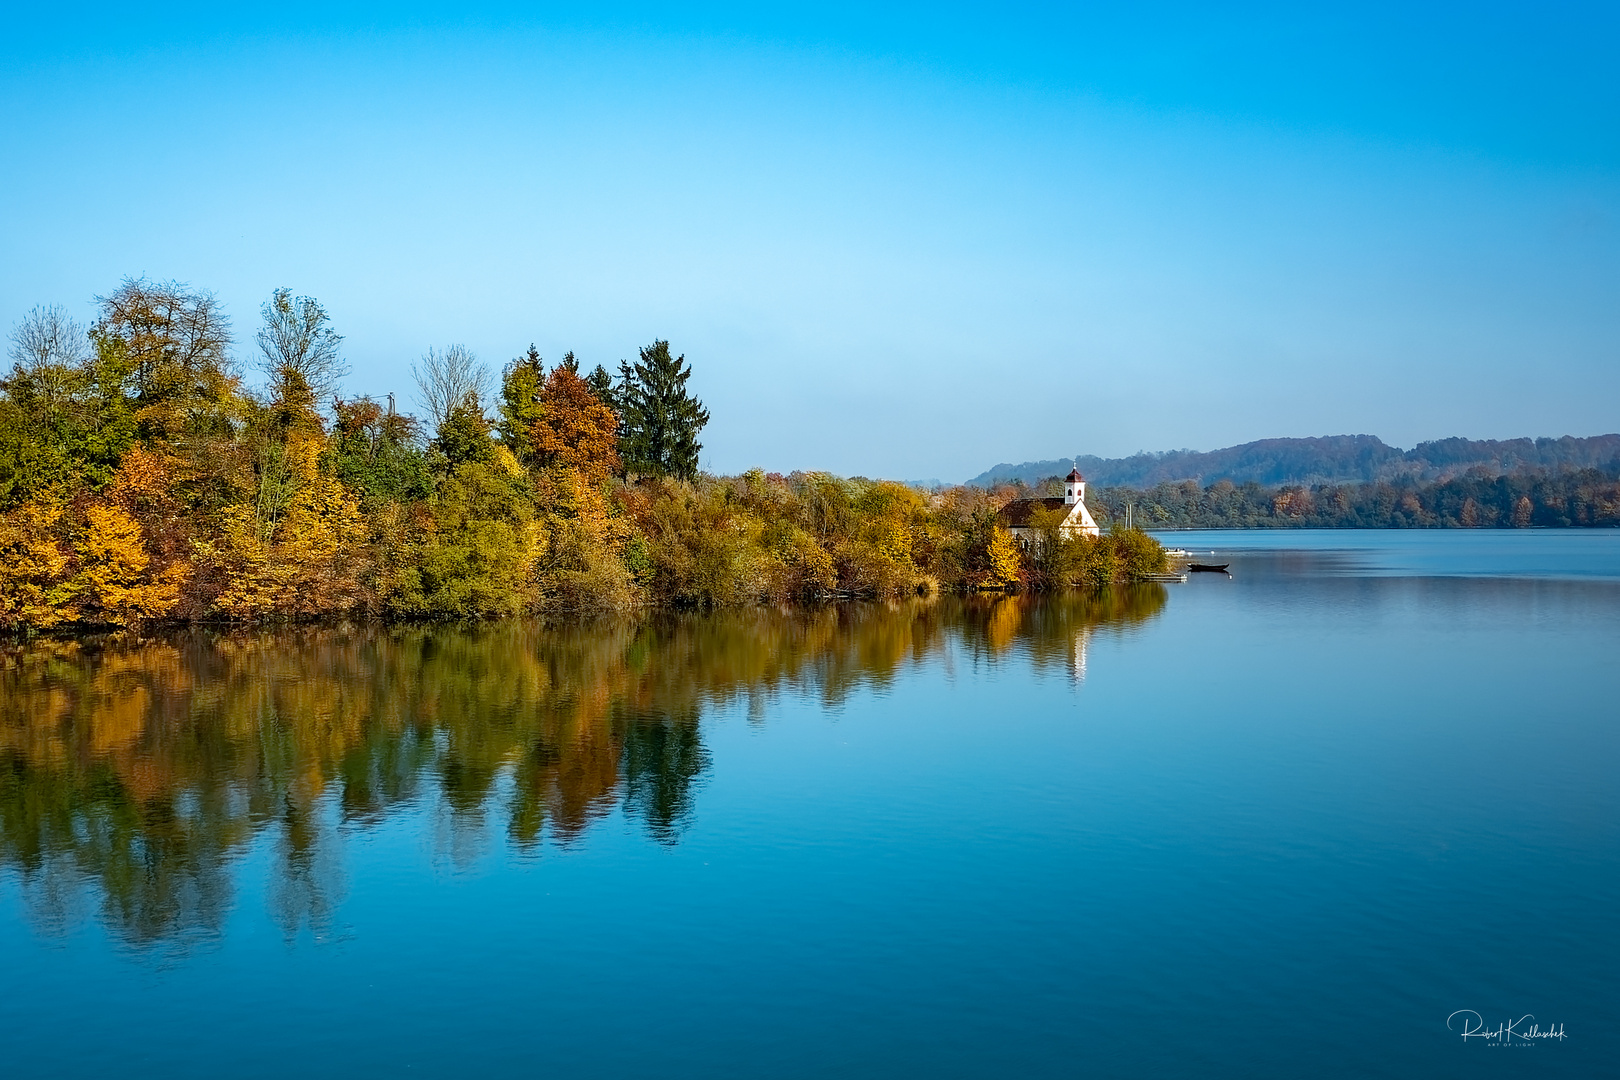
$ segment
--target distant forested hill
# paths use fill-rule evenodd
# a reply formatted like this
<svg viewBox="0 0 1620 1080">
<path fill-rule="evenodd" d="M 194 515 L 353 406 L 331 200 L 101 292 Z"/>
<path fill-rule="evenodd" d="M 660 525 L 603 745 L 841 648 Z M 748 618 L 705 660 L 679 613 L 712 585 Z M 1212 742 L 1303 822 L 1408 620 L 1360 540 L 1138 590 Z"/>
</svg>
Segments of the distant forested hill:
<svg viewBox="0 0 1620 1080">
<path fill-rule="evenodd" d="M 986 486 L 1019 480 L 1031 486 L 1077 466 L 1094 488 L 1113 487 L 1146 488 L 1188 480 L 1207 486 L 1222 481 L 1267 485 L 1360 483 L 1397 480 L 1442 481 L 1467 474 L 1499 476 L 1566 469 L 1607 468 L 1620 463 L 1620 433 L 1597 436 L 1502 440 L 1440 439 L 1404 451 L 1370 435 L 1269 439 L 1206 452 L 1182 450 L 1137 454 L 1126 458 L 1108 459 L 1087 455 L 1018 464 L 999 464 L 968 481 L 971 485 Z"/>
</svg>

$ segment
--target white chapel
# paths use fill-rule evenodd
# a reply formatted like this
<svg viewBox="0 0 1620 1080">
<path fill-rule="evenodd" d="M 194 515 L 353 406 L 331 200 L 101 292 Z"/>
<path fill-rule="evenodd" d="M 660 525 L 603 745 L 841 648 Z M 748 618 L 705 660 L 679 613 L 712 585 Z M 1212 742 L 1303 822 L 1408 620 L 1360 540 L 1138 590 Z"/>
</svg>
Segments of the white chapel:
<svg viewBox="0 0 1620 1080">
<path fill-rule="evenodd" d="M 1100 535 L 1100 531 L 1085 505 L 1084 499 L 1086 483 L 1076 467 L 1064 480 L 1064 497 L 1037 498 L 1014 500 L 1001 509 L 999 516 L 1000 523 L 1022 542 L 1038 541 L 1039 535 L 1030 522 L 1035 511 L 1066 509 L 1067 513 L 1058 527 L 1059 535 L 1066 537 L 1095 537 Z"/>
</svg>

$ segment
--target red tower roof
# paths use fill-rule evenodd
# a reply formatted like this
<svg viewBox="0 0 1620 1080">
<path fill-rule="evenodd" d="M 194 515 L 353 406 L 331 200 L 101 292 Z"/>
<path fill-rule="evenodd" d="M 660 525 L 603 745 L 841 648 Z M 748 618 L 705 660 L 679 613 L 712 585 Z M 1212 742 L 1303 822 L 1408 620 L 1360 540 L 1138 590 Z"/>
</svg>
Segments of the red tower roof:
<svg viewBox="0 0 1620 1080">
<path fill-rule="evenodd" d="M 1073 468 L 1070 474 L 1065 478 L 1067 483 L 1082 482 L 1084 478 L 1079 472 L 1077 468 Z"/>
</svg>

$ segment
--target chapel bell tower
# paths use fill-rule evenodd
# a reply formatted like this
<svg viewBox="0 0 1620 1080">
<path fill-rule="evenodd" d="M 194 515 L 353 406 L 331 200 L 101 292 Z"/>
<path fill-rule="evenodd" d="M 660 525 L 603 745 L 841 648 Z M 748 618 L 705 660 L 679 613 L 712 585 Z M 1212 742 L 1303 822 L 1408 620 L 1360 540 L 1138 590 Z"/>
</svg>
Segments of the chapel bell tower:
<svg viewBox="0 0 1620 1080">
<path fill-rule="evenodd" d="M 1075 467 L 1065 479 L 1065 492 L 1064 501 L 1067 506 L 1084 501 L 1085 484 L 1082 476 Z"/>
</svg>

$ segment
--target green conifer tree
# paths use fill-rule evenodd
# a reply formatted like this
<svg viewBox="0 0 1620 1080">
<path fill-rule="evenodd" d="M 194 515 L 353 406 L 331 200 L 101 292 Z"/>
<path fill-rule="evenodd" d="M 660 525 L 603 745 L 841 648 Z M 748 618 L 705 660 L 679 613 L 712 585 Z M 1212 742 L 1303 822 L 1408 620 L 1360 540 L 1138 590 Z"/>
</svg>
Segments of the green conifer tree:
<svg viewBox="0 0 1620 1080">
<path fill-rule="evenodd" d="M 634 364 L 621 362 L 621 380 L 616 392 L 621 423 L 621 453 L 627 472 L 672 476 L 689 480 L 696 477 L 702 445 L 697 437 L 710 418 L 702 403 L 687 392 L 686 384 L 692 372 L 683 355 L 672 356 L 666 340 L 640 350 L 640 360 Z"/>
<path fill-rule="evenodd" d="M 587 384 L 598 399 L 618 413 L 612 377 L 610 373 L 599 363 L 585 379 Z"/>
</svg>

